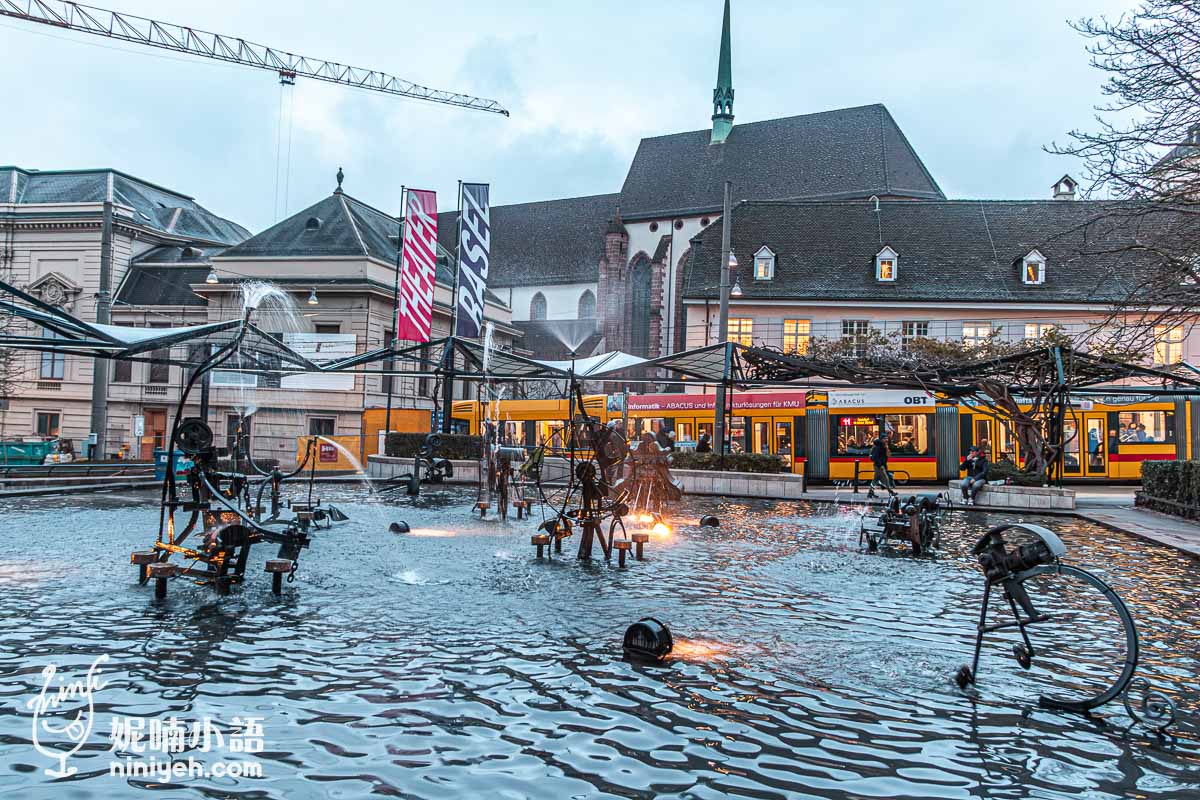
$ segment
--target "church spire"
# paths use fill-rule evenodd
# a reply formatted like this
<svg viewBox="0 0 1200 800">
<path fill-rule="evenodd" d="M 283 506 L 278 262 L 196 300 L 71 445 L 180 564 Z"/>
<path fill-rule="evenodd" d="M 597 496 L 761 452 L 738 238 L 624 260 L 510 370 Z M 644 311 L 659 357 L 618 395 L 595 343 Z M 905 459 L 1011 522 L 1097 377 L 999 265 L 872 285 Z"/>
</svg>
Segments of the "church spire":
<svg viewBox="0 0 1200 800">
<path fill-rule="evenodd" d="M 731 75 L 730 10 L 730 0 L 725 0 L 718 69 L 717 84 L 713 94 L 713 106 L 711 144 L 723 143 L 733 128 L 733 118 L 734 92 Z"/>
</svg>

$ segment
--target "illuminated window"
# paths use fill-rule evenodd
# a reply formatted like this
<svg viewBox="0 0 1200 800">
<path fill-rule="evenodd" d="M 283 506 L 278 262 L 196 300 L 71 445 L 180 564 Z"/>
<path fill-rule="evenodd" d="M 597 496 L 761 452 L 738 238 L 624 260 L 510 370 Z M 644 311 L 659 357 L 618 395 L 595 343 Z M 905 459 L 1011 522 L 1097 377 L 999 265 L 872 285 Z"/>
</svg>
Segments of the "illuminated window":
<svg viewBox="0 0 1200 800">
<path fill-rule="evenodd" d="M 42 437 L 49 438 L 59 437 L 60 429 L 61 414 L 56 411 L 52 412 L 38 411 L 35 414 L 35 430 L 37 435 Z"/>
<path fill-rule="evenodd" d="M 1025 331 L 1024 338 L 1027 340 L 1038 340 L 1055 330 L 1058 326 L 1054 323 L 1042 322 L 1029 322 L 1025 324 Z"/>
<path fill-rule="evenodd" d="M 1118 419 L 1119 423 L 1118 432 L 1119 441 L 1123 443 L 1166 443 L 1175 441 L 1175 420 L 1173 412 L 1155 411 L 1120 412 Z"/>
<path fill-rule="evenodd" d="M 896 280 L 898 255 L 891 247 L 885 247 L 875 256 L 876 272 L 876 277 L 877 281 L 886 282 L 892 282 Z"/>
<path fill-rule="evenodd" d="M 968 321 L 963 323 L 963 329 L 962 340 L 965 346 L 977 346 L 986 342 L 993 334 L 993 324 L 989 321 Z"/>
<path fill-rule="evenodd" d="M 783 323 L 783 352 L 803 355 L 807 353 L 811 337 L 811 321 L 806 319 L 785 319 Z"/>
<path fill-rule="evenodd" d="M 747 346 L 752 346 L 753 322 L 753 318 L 732 318 L 728 320 L 728 340 L 737 343 Z"/>
<path fill-rule="evenodd" d="M 1170 365 L 1180 363 L 1183 359 L 1183 352 L 1184 330 L 1182 326 L 1159 326 L 1155 327 L 1155 339 L 1154 360 L 1157 365 Z"/>
<path fill-rule="evenodd" d="M 754 274 L 755 280 L 772 280 L 774 275 L 775 265 L 775 254 L 768 247 L 764 246 L 759 249 L 755 255 L 755 263 Z"/>
<path fill-rule="evenodd" d="M 915 414 L 913 415 L 889 415 L 883 418 L 885 430 L 891 434 L 891 454 L 896 455 L 932 455 L 932 438 L 929 432 L 929 424 L 932 414 Z"/>
<path fill-rule="evenodd" d="M 1025 256 L 1022 260 L 1022 283 L 1029 285 L 1043 284 L 1045 280 L 1045 274 L 1046 260 L 1039 251 L 1035 249 Z"/>
</svg>

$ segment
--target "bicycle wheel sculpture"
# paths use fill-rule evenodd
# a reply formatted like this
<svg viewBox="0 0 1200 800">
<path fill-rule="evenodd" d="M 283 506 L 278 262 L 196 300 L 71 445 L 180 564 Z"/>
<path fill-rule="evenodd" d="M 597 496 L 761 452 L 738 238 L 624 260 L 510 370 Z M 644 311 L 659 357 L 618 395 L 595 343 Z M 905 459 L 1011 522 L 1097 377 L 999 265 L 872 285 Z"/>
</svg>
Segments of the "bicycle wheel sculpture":
<svg viewBox="0 0 1200 800">
<path fill-rule="evenodd" d="M 955 677 L 960 689 L 976 683 L 984 636 L 1004 630 L 1017 630 L 1020 640 L 1011 644 L 1012 654 L 1023 671 L 1036 671 L 1047 686 L 1038 701 L 1044 707 L 1084 713 L 1123 696 L 1133 718 L 1162 730 L 1174 720 L 1174 710 L 1166 696 L 1143 689 L 1142 715 L 1135 714 L 1126 695 L 1139 663 L 1139 641 L 1135 623 L 1125 603 L 1108 584 L 1088 571 L 1060 562 L 1067 548 L 1055 534 L 1042 526 L 1013 522 L 993 528 L 978 541 L 973 550 L 986 579 L 977 629 L 972 664 L 961 666 Z M 998 589 L 1012 619 L 989 623 L 990 599 Z M 1011 549 L 1003 534 L 1010 532 L 1021 537 Z"/>
</svg>

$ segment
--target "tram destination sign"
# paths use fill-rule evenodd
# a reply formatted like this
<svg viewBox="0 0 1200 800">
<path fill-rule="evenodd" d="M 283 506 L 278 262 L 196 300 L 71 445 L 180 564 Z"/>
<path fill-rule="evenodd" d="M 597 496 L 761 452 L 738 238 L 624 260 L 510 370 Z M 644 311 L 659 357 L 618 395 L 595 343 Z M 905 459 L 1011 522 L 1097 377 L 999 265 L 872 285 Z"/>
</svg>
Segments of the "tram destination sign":
<svg viewBox="0 0 1200 800">
<path fill-rule="evenodd" d="M 934 407 L 935 399 L 931 393 L 915 390 L 832 390 L 828 392 L 828 408 L 891 407 Z"/>
<path fill-rule="evenodd" d="M 649 412 L 660 412 L 715 411 L 715 394 L 670 394 L 630 395 L 628 399 L 628 409 L 630 413 Z M 731 400 L 731 408 L 735 411 L 805 409 L 806 392 L 762 392 L 760 393 L 733 393 Z"/>
</svg>

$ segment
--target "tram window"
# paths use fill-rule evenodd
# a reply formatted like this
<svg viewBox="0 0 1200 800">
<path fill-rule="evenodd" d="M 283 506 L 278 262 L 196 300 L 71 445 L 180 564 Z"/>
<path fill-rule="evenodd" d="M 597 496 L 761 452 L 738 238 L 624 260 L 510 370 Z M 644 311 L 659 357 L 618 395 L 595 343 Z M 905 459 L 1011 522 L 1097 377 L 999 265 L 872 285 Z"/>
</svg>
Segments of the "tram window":
<svg viewBox="0 0 1200 800">
<path fill-rule="evenodd" d="M 837 438 L 836 455 L 865 456 L 869 455 L 872 446 L 879 433 L 879 426 L 877 418 L 869 416 L 838 416 L 837 421 Z"/>
<path fill-rule="evenodd" d="M 775 422 L 775 451 L 778 455 L 785 456 L 790 456 L 792 452 L 791 431 L 791 422 Z"/>
<path fill-rule="evenodd" d="M 504 423 L 503 442 L 508 445 L 515 446 L 521 446 L 525 444 L 524 437 L 524 427 L 518 422 L 508 421 Z"/>
<path fill-rule="evenodd" d="M 543 443 L 552 448 L 561 448 L 565 447 L 564 434 L 565 422 L 561 421 L 550 421 L 545 423 L 546 427 L 543 434 L 545 438 Z"/>
<path fill-rule="evenodd" d="M 697 440 L 698 442 L 700 436 L 707 434 L 711 443 L 714 436 L 714 423 L 706 422 L 697 423 L 697 429 L 698 433 Z"/>
<path fill-rule="evenodd" d="M 684 422 L 676 421 L 675 429 L 677 442 L 693 441 L 692 430 L 693 432 L 693 424 L 690 422 Z"/>
<path fill-rule="evenodd" d="M 990 455 L 991 460 L 998 462 L 1003 461 L 1016 462 L 1015 443 L 1015 439 L 1007 422 L 1001 420 L 997 426 L 998 435 L 996 445 Z"/>
<path fill-rule="evenodd" d="M 886 428 L 892 433 L 891 452 L 896 455 L 927 455 L 932 453 L 931 439 L 929 432 L 930 414 L 907 414 L 903 415 L 889 415 L 884 418 Z"/>
<path fill-rule="evenodd" d="M 1165 443 L 1174 441 L 1173 413 L 1160 411 L 1138 411 L 1134 412 L 1120 412 L 1119 417 L 1119 438 L 1121 442 L 1140 443 Z"/>
<path fill-rule="evenodd" d="M 732 417 L 729 428 L 730 446 L 730 452 L 740 453 L 744 451 L 746 439 L 746 431 L 745 418 L 741 417 Z"/>
</svg>

